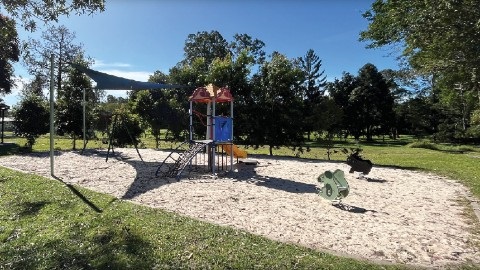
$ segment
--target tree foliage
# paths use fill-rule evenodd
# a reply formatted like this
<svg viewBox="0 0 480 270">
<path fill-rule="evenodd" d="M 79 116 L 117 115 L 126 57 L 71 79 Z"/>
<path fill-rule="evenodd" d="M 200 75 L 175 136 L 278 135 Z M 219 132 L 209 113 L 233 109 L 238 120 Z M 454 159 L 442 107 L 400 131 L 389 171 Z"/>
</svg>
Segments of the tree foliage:
<svg viewBox="0 0 480 270">
<path fill-rule="evenodd" d="M 271 60 L 264 63 L 260 68 L 259 73 L 254 75 L 254 90 L 253 103 L 250 110 L 255 113 L 250 114 L 251 118 L 251 124 L 248 128 L 249 132 L 248 137 L 249 144 L 257 146 L 265 145 L 269 146 L 270 155 L 274 154 L 272 149 L 281 146 L 300 146 L 304 140 L 303 136 L 302 121 L 302 101 L 300 93 L 299 86 L 303 79 L 304 74 L 293 62 L 280 53 L 274 53 Z"/>
<path fill-rule="evenodd" d="M 43 91 L 44 89 L 47 85 L 48 81 L 45 75 L 38 73 L 27 83 L 26 83 L 21 91 L 20 95 L 25 96 L 34 95 L 40 97 L 44 97 Z"/>
<path fill-rule="evenodd" d="M 480 48 L 477 43 L 480 38 L 480 6 L 477 0 L 464 0 L 460 1 L 454 0 L 437 1 L 431 0 L 400 1 L 390 0 L 386 1 L 378 0 L 372 4 L 371 9 L 364 13 L 364 17 L 370 22 L 368 29 L 360 34 L 360 40 L 371 41 L 369 47 L 379 47 L 389 45 L 401 46 L 403 50 L 401 56 L 406 59 L 411 67 L 419 73 L 433 76 L 435 85 L 433 91 L 448 91 L 458 96 L 467 92 L 471 93 L 470 99 L 477 101 L 476 107 L 480 107 Z M 463 93 L 456 92 L 454 85 L 460 83 L 463 87 Z M 468 122 L 468 119 L 462 119 L 463 122 Z"/>
<path fill-rule="evenodd" d="M 249 56 L 253 58 L 253 62 L 256 64 L 262 64 L 266 58 L 266 54 L 264 50 L 265 43 L 259 39 L 253 38 L 247 34 L 238 34 L 238 33 L 234 35 L 234 41 L 230 43 L 230 47 L 231 53 L 235 56 L 239 56 L 245 53 Z"/>
<path fill-rule="evenodd" d="M 14 121 L 14 129 L 15 133 L 27 139 L 27 146 L 31 148 L 35 143 L 36 140 L 40 135 L 48 133 L 49 129 L 49 111 L 47 101 L 39 97 L 34 95 L 30 95 L 21 100 L 18 106 L 14 107 L 13 113 Z"/>
<path fill-rule="evenodd" d="M 319 56 L 315 53 L 313 49 L 307 51 L 306 55 L 298 59 L 299 68 L 304 72 L 304 80 L 301 85 L 304 113 L 304 128 L 308 135 L 309 140 L 310 138 L 310 134 L 314 128 L 315 114 L 320 113 L 317 107 L 319 106 L 324 94 L 324 88 L 326 84 L 326 77 L 324 74 L 324 70 L 321 70 L 322 62 Z"/>
<path fill-rule="evenodd" d="M 138 145 L 140 141 L 140 136 L 144 131 L 140 125 L 140 121 L 136 115 L 132 115 L 128 110 L 118 110 L 113 117 L 112 123 L 110 127 L 110 136 L 112 140 L 113 145 L 120 147 L 125 147 L 128 145 Z"/>
<path fill-rule="evenodd" d="M 97 97 L 94 91 L 89 78 L 75 68 L 70 67 L 69 69 L 68 79 L 66 80 L 62 89 L 58 94 L 56 111 L 57 133 L 60 135 L 68 135 L 72 137 L 72 141 L 73 149 L 76 150 L 76 138 L 83 136 L 83 91 L 85 91 L 86 107 L 86 131 L 90 130 L 93 120 L 92 110 L 97 102 Z M 87 65 L 87 63 L 80 58 L 76 60 L 77 64 Z M 87 131 L 87 135 L 91 135 Z"/>
<path fill-rule="evenodd" d="M 53 21 L 57 22 L 59 17 L 63 15 L 69 15 L 73 13 L 78 14 L 76 15 L 86 14 L 90 15 L 97 11 L 104 11 L 105 7 L 105 0 L 71 0 L 73 1 L 57 0 L 54 1 L 50 0 L 1 0 L 0 6 L 12 16 L 21 19 L 24 28 L 30 31 L 36 30 L 37 26 L 37 20 L 46 23 Z"/>
<path fill-rule="evenodd" d="M 186 111 L 179 109 L 178 104 L 173 104 L 173 99 L 169 99 L 170 90 L 155 91 L 143 90 L 138 92 L 131 98 L 131 107 L 133 112 L 139 115 L 140 119 L 144 122 L 146 127 L 150 129 L 153 136 L 154 136 L 156 144 L 156 148 L 159 148 L 161 137 L 160 137 L 162 129 L 167 129 L 170 131 L 169 136 L 178 140 L 182 131 L 187 129 Z"/>
<path fill-rule="evenodd" d="M 210 32 L 204 31 L 193 34 L 189 34 L 185 43 L 184 49 L 185 55 L 184 62 L 190 64 L 194 62 L 198 58 L 204 58 L 204 68 L 207 69 L 209 64 L 216 58 L 220 58 L 221 59 L 228 55 L 229 53 L 228 43 L 218 31 L 212 31 Z"/>
<path fill-rule="evenodd" d="M 76 34 L 61 24 L 60 26 L 50 26 L 46 31 L 42 32 L 42 39 L 29 39 L 26 45 L 28 49 L 24 55 L 24 61 L 30 74 L 34 75 L 41 74 L 49 74 L 50 70 L 50 56 L 54 54 L 55 78 L 56 88 L 60 93 L 62 90 L 62 85 L 63 79 L 69 68 L 69 63 L 74 61 L 79 56 L 83 57 L 84 54 L 83 45 L 75 43 Z"/>
<path fill-rule="evenodd" d="M 15 85 L 14 80 L 14 73 L 13 62 L 18 62 L 20 54 L 19 45 L 19 41 L 17 32 L 15 26 L 15 22 L 11 19 L 7 17 L 0 14 L 0 80 L 0 94 L 6 94 L 10 93 L 12 88 Z"/>
<path fill-rule="evenodd" d="M 364 134 L 368 140 L 372 140 L 374 134 L 384 133 L 385 134 L 393 121 L 394 117 L 393 107 L 394 103 L 393 96 L 390 91 L 390 86 L 382 75 L 373 64 L 368 63 L 359 70 L 358 76 L 354 76 L 350 74 L 346 73 L 341 80 L 336 79 L 333 83 L 328 83 L 328 90 L 337 104 L 343 108 L 343 125 L 348 131 L 352 135 L 358 140 Z"/>
<path fill-rule="evenodd" d="M 480 6 L 476 0 L 464 0 L 460 1 L 454 0 L 439 1 L 429 0 L 400 1 L 394 0 L 377 0 L 372 4 L 372 8 L 364 13 L 364 17 L 370 22 L 368 30 L 361 32 L 361 39 L 371 41 L 370 47 L 377 47 L 392 44 L 397 44 L 403 46 L 402 55 L 408 58 L 412 67 L 431 74 L 435 71 L 463 66 L 472 72 L 478 75 L 478 67 L 480 63 L 480 48 L 476 45 L 476 41 L 480 40 Z"/>
</svg>

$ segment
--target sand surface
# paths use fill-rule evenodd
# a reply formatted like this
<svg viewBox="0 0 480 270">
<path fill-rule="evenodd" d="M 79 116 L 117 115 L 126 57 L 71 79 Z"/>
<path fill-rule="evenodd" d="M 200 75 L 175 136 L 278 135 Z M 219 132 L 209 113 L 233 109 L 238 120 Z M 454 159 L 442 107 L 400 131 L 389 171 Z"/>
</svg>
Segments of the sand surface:
<svg viewBox="0 0 480 270">
<path fill-rule="evenodd" d="M 437 175 L 392 168 L 374 166 L 367 179 L 358 179 L 358 173 L 348 174 L 350 167 L 344 163 L 340 163 L 279 157 L 253 156 L 248 157 L 258 161 L 258 166 L 239 164 L 234 165 L 234 171 L 214 177 L 207 174 L 190 174 L 180 180 L 155 178 L 155 170 L 170 152 L 148 149 L 139 149 L 145 162 L 140 161 L 135 149 L 115 149 L 116 155 L 105 162 L 105 151 L 89 151 L 82 155 L 78 152 L 57 152 L 55 158 L 55 175 L 67 183 L 76 184 L 86 188 L 152 207 L 160 208 L 209 222 L 233 227 L 280 241 L 297 244 L 320 250 L 326 250 L 372 260 L 440 268 L 446 265 L 469 262 L 480 263 L 479 236 L 472 234 L 471 221 L 464 216 L 465 206 L 460 201 L 470 196 L 468 190 L 457 182 Z M 327 170 L 342 169 L 350 186 L 350 194 L 337 206 L 318 195 L 317 190 L 321 185 L 317 180 L 318 176 Z M 48 153 L 32 154 L 0 157 L 0 165 L 48 177 L 50 173 Z"/>
</svg>

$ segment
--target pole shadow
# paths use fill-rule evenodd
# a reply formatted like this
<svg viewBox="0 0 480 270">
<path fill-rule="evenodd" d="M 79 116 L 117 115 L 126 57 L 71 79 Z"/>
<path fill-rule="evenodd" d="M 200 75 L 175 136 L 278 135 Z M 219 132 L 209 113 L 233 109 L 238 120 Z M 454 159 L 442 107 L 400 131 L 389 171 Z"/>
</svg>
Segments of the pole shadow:
<svg viewBox="0 0 480 270">
<path fill-rule="evenodd" d="M 103 211 L 99 208 L 92 202 L 79 191 L 72 185 L 65 182 L 60 178 L 55 176 L 51 176 L 55 179 L 59 181 L 64 184 L 67 188 L 69 188 L 72 193 L 74 194 L 79 198 L 93 210 L 98 213 L 102 213 Z"/>
</svg>

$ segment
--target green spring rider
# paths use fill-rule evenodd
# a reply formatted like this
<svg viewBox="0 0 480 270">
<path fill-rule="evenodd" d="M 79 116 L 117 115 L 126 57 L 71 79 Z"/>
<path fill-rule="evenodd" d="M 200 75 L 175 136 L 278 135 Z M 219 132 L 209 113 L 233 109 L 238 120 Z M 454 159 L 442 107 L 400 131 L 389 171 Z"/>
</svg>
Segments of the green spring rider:
<svg viewBox="0 0 480 270">
<path fill-rule="evenodd" d="M 319 176 L 317 180 L 321 183 L 323 183 L 323 187 L 319 188 L 319 195 L 328 200 L 333 201 L 339 201 L 344 198 L 348 196 L 349 192 L 349 186 L 344 176 L 344 172 L 338 169 L 333 172 L 327 171 Z"/>
</svg>

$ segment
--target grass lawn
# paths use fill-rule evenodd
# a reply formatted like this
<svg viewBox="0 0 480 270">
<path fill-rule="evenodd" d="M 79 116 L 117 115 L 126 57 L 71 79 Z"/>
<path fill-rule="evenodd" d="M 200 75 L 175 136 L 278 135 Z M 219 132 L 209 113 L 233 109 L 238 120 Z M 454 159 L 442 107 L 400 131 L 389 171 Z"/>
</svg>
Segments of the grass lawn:
<svg viewBox="0 0 480 270">
<path fill-rule="evenodd" d="M 406 269 L 401 265 L 385 265 L 335 256 L 301 247 L 277 242 L 241 231 L 206 223 L 157 209 L 153 209 L 120 200 L 75 186 L 29 174 L 25 174 L 0 167 L 0 269 L 183 269 L 187 268 L 206 269 Z M 364 157 L 372 160 L 375 165 L 390 166 L 435 172 L 461 181 L 470 188 L 476 197 L 480 199 L 480 151 L 478 147 L 459 148 L 455 146 L 439 145 L 434 149 L 412 148 L 407 145 L 411 140 L 391 141 L 360 144 Z M 326 159 L 326 150 L 322 145 L 312 144 L 311 151 L 302 153 L 301 157 Z M 0 156 L 19 152 L 24 142 L 20 139 L 15 139 L 13 144 L 1 146 Z M 45 151 L 49 149 L 48 137 L 40 137 L 33 151 Z M 71 149 L 71 140 L 58 138 L 54 148 L 65 150 Z M 336 149 L 358 146 L 351 142 L 335 142 Z M 274 151 L 275 155 L 295 155 L 290 149 L 282 148 Z M 268 148 L 253 149 L 249 147 L 248 153 L 267 154 Z M 88 143 L 88 148 L 107 147 L 98 141 Z M 345 160 L 345 155 L 338 152 L 332 155 L 332 160 Z M 152 147 L 152 140 L 145 140 L 145 147 Z M 480 269 L 475 266 L 462 266 L 463 269 Z M 162 147 L 171 148 L 169 144 L 162 143 Z"/>
</svg>

